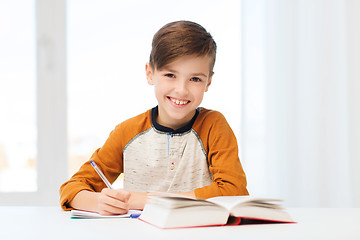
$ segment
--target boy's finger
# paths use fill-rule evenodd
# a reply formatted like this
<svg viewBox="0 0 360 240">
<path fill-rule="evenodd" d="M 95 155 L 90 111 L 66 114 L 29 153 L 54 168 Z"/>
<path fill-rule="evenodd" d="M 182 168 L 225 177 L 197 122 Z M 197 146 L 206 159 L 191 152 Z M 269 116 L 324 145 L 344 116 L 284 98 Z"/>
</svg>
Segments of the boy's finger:
<svg viewBox="0 0 360 240">
<path fill-rule="evenodd" d="M 107 188 L 104 188 L 101 192 L 106 195 L 113 198 L 117 199 L 121 201 L 126 202 L 129 200 L 130 196 L 130 192 L 120 189 L 115 190 Z"/>
<path fill-rule="evenodd" d="M 127 208 L 121 208 L 106 204 L 102 204 L 100 208 L 102 210 L 99 213 L 103 215 L 108 215 L 121 214 L 125 214 L 129 211 L 128 210 Z"/>
<path fill-rule="evenodd" d="M 113 197 L 107 195 L 103 193 L 99 197 L 98 205 L 99 213 L 104 214 L 106 214 L 103 212 L 108 212 L 114 214 L 121 214 L 126 213 L 129 209 L 129 205 L 128 203 Z"/>
</svg>

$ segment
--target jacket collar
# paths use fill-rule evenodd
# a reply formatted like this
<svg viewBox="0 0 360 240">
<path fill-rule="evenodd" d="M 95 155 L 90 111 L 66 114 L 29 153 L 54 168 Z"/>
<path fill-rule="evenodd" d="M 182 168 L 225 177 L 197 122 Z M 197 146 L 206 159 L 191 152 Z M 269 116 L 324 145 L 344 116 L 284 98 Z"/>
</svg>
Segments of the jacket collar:
<svg viewBox="0 0 360 240">
<path fill-rule="evenodd" d="M 188 124 L 180 128 L 175 130 L 176 129 L 169 128 L 161 125 L 156 121 L 156 117 L 158 113 L 158 106 L 157 106 L 153 108 L 152 107 L 151 114 L 152 123 L 156 130 L 167 133 L 175 134 L 179 134 L 184 133 L 190 131 L 199 113 L 199 111 L 197 108 L 195 114 Z"/>
</svg>

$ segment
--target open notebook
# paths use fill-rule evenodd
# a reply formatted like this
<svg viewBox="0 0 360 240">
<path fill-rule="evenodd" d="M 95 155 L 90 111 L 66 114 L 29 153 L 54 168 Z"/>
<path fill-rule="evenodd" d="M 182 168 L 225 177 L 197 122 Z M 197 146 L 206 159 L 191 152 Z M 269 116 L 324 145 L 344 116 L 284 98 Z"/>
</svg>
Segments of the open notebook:
<svg viewBox="0 0 360 240">
<path fill-rule="evenodd" d="M 130 211 L 126 214 L 112 215 L 102 215 L 97 213 L 85 211 L 77 210 L 71 210 L 71 214 L 70 215 L 72 219 L 80 219 L 99 218 L 135 218 L 139 217 L 142 212 L 143 211 L 137 210 L 128 210 Z"/>
</svg>

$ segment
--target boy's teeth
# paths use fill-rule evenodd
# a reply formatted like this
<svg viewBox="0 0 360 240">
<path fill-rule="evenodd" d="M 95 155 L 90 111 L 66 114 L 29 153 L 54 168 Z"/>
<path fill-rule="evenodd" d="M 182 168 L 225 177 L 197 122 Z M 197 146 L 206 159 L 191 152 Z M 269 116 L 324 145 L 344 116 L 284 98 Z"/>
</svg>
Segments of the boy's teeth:
<svg viewBox="0 0 360 240">
<path fill-rule="evenodd" d="M 171 97 L 171 101 L 172 101 L 177 104 L 179 105 L 183 105 L 187 103 L 188 101 L 179 100 L 177 99 L 172 99 Z"/>
</svg>

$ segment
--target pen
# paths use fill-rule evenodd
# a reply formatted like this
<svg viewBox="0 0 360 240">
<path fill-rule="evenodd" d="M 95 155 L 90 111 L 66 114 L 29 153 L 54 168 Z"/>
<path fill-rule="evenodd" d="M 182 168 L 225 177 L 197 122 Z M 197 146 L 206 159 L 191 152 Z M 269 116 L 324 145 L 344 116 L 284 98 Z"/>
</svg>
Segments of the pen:
<svg viewBox="0 0 360 240">
<path fill-rule="evenodd" d="M 131 215 L 130 213 L 130 218 L 137 218 L 142 214 L 140 213 L 132 213 Z"/>
<path fill-rule="evenodd" d="M 109 189 L 113 189 L 112 186 L 108 180 L 107 180 L 105 176 L 97 166 L 95 162 L 91 160 L 90 163 L 98 174 Z"/>
</svg>

